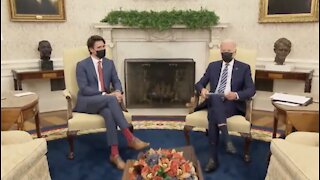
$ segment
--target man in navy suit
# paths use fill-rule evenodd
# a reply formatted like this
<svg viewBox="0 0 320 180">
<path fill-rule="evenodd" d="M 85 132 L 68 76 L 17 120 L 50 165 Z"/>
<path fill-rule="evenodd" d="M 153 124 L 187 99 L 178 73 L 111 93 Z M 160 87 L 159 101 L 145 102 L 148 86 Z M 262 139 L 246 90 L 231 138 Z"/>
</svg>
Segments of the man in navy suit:
<svg viewBox="0 0 320 180">
<path fill-rule="evenodd" d="M 218 161 L 217 152 L 219 137 L 219 131 L 220 131 L 225 140 L 226 152 L 233 154 L 237 152 L 229 136 L 226 123 L 226 119 L 234 115 L 245 115 L 246 108 L 245 101 L 255 95 L 255 87 L 251 75 L 250 65 L 246 64 L 234 59 L 236 51 L 236 43 L 231 40 L 225 40 L 220 45 L 220 49 L 222 57 L 222 60 L 210 63 L 207 68 L 206 72 L 200 80 L 195 86 L 196 90 L 201 93 L 201 96 L 206 99 L 203 103 L 198 106 L 195 111 L 206 108 L 208 109 L 208 121 L 209 123 L 208 132 L 210 151 L 210 157 L 205 169 L 206 172 L 214 171 L 218 166 Z M 210 92 L 205 88 L 209 82 L 211 88 Z"/>
<path fill-rule="evenodd" d="M 128 142 L 128 146 L 136 150 L 140 150 L 149 146 L 149 143 L 143 142 L 132 134 L 129 130 L 130 125 L 125 118 L 119 103 L 122 101 L 122 87 L 112 60 L 105 58 L 106 51 L 105 48 L 105 41 L 101 36 L 93 35 L 87 40 L 87 46 L 90 53 L 89 57 L 77 63 L 76 72 L 77 82 L 79 88 L 77 102 L 74 111 L 93 114 L 99 114 L 104 117 L 107 130 L 107 135 L 108 145 L 111 146 L 111 150 L 110 161 L 119 169 L 124 170 L 125 164 L 119 154 L 117 134 L 117 126 L 121 129 Z M 114 87 L 115 91 L 113 92 L 110 91 L 110 83 Z"/>
</svg>

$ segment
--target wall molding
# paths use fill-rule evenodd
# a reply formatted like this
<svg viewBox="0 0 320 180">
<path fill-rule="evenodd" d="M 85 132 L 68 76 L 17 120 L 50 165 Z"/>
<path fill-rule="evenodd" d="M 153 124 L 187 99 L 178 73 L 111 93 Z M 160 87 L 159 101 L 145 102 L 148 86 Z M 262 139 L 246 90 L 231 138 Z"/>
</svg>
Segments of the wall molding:
<svg viewBox="0 0 320 180">
<path fill-rule="evenodd" d="M 40 66 L 40 60 L 38 59 L 25 59 L 21 60 L 2 60 L 1 63 L 1 70 L 3 70 L 1 73 L 1 77 L 3 77 L 12 76 L 11 71 L 13 69 L 19 69 L 17 70 L 26 69 L 38 69 Z M 314 69 L 315 71 L 313 75 L 315 77 L 319 77 L 319 61 L 310 59 L 309 60 L 303 59 L 288 59 L 287 58 L 286 63 L 294 65 L 296 68 L 301 69 Z M 269 58 L 261 57 L 262 58 L 257 58 L 256 66 L 262 66 L 266 64 L 273 63 L 274 59 L 273 58 Z M 62 69 L 63 67 L 63 59 L 61 58 L 55 58 L 51 60 L 53 60 L 55 70 L 56 69 Z"/>
<path fill-rule="evenodd" d="M 307 59 L 309 60 L 303 59 L 286 59 L 285 63 L 292 65 L 297 69 L 307 69 L 309 70 L 314 69 L 313 77 L 319 77 L 319 61 L 317 60 Z M 270 64 L 274 62 L 274 58 L 257 58 L 256 66 L 263 66 L 267 64 Z"/>
<path fill-rule="evenodd" d="M 105 37 L 106 42 L 108 42 L 108 46 L 111 48 L 115 48 L 115 39 L 119 39 L 120 38 L 116 38 L 116 35 L 115 30 L 129 30 L 133 32 L 134 30 L 134 36 L 125 38 L 128 39 L 133 39 L 137 41 L 136 35 L 139 34 L 137 31 L 143 31 L 148 33 L 144 33 L 145 37 L 143 37 L 144 41 L 152 42 L 163 41 L 163 40 L 167 41 L 183 41 L 187 36 L 183 36 L 183 40 L 180 40 L 176 38 L 180 36 L 175 35 L 178 30 L 189 30 L 195 32 L 201 32 L 204 30 L 209 30 L 209 37 L 208 46 L 210 49 L 215 47 L 219 47 L 220 38 L 221 34 L 222 31 L 230 26 L 230 23 L 219 23 L 218 25 L 209 27 L 208 28 L 200 29 L 195 30 L 187 28 L 185 25 L 175 25 L 169 29 L 165 31 L 161 32 L 150 29 L 142 29 L 138 27 L 132 27 L 120 25 L 111 25 L 107 23 L 96 23 L 92 26 L 100 31 L 102 36 Z M 163 33 L 167 34 L 165 39 L 163 39 L 163 35 L 161 38 L 154 38 L 155 35 L 160 34 L 165 34 Z M 201 34 L 203 33 L 198 33 Z"/>
<path fill-rule="evenodd" d="M 11 69 L 21 70 L 25 70 L 29 69 L 31 70 L 35 70 L 40 68 L 40 60 L 38 59 L 25 59 L 21 60 L 2 60 L 1 63 L 1 77 L 12 77 Z M 62 58 L 52 58 L 54 69 L 63 69 L 63 62 Z"/>
</svg>

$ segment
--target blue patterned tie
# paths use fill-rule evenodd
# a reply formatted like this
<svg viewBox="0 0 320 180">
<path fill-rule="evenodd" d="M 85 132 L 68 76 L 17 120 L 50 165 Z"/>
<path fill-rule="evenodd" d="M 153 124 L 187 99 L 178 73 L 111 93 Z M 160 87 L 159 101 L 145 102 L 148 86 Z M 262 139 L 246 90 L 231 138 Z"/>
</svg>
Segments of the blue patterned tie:
<svg viewBox="0 0 320 180">
<path fill-rule="evenodd" d="M 230 64 L 225 64 L 225 67 L 222 73 L 220 81 L 220 85 L 218 91 L 218 93 L 224 93 L 224 91 L 226 87 L 227 80 L 228 74 L 228 65 Z"/>
</svg>

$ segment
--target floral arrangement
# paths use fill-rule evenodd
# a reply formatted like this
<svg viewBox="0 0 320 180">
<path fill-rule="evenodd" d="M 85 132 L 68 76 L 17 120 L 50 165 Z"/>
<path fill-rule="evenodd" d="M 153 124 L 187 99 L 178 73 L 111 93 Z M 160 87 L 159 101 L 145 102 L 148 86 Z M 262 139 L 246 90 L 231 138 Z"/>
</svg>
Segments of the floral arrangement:
<svg viewBox="0 0 320 180">
<path fill-rule="evenodd" d="M 129 170 L 130 180 L 198 180 L 195 169 L 193 163 L 183 157 L 183 152 L 178 152 L 174 149 L 168 150 L 170 149 L 159 149 L 157 150 L 151 149 L 144 153 L 139 155 L 137 160 L 134 161 L 133 166 Z"/>
</svg>

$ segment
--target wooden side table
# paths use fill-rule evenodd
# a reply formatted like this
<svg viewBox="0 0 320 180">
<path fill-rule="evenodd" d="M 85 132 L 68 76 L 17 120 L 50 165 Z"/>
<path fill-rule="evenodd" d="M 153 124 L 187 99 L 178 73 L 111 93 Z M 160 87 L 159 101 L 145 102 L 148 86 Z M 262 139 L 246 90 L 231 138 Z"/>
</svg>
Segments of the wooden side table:
<svg viewBox="0 0 320 180">
<path fill-rule="evenodd" d="M 12 91 L 10 92 L 6 92 L 1 95 L 1 130 L 9 130 L 12 126 L 12 125 L 16 123 L 18 127 L 18 130 L 24 130 L 24 124 L 25 120 L 27 120 L 31 118 L 35 118 L 36 129 L 37 135 L 39 139 L 41 137 L 40 124 L 39 114 L 38 99 L 38 95 L 34 94 L 27 95 L 25 96 L 17 97 L 13 94 L 21 93 L 23 91 Z"/>
<path fill-rule="evenodd" d="M 319 104 L 317 103 L 313 103 L 307 106 L 290 106 L 278 104 L 272 101 L 273 106 L 275 107 L 274 112 L 274 118 L 273 133 L 272 137 L 276 139 L 276 135 L 278 123 L 279 119 L 280 119 L 284 120 L 286 127 L 285 132 L 285 136 L 286 136 L 291 133 L 293 128 L 294 128 L 299 131 L 319 132 Z"/>
<path fill-rule="evenodd" d="M 59 69 L 55 70 L 48 70 L 44 71 L 38 70 L 12 70 L 13 78 L 14 82 L 14 86 L 15 90 L 22 90 L 22 80 L 29 79 L 63 79 L 64 77 L 64 70 L 62 69 Z"/>
<path fill-rule="evenodd" d="M 259 80 L 273 80 L 277 79 L 296 80 L 300 80 L 305 82 L 305 85 L 304 92 L 311 92 L 311 87 L 313 74 L 314 70 L 296 70 L 288 72 L 282 71 L 272 71 L 264 69 L 256 69 L 256 73 L 255 77 L 256 81 Z"/>
</svg>

